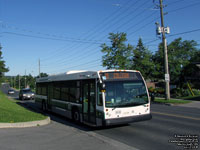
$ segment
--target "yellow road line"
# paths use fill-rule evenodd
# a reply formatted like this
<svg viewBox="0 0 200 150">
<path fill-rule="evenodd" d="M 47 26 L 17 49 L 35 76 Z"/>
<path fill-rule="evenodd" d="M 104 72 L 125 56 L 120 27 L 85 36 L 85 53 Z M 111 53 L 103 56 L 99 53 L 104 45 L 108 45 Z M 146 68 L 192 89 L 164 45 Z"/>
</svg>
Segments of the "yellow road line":
<svg viewBox="0 0 200 150">
<path fill-rule="evenodd" d="M 158 112 L 151 111 L 152 114 L 157 114 L 162 115 L 175 117 L 188 119 L 195 120 L 200 120 L 200 118 L 196 118 L 192 117 L 179 115 L 171 114 L 166 113 Z"/>
</svg>

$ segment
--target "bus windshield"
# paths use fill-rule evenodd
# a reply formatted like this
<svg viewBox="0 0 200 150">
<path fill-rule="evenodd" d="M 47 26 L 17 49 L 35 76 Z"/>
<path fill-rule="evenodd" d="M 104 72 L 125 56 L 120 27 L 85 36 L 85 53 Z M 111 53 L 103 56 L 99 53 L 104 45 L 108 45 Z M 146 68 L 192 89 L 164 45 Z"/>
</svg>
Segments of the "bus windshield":
<svg viewBox="0 0 200 150">
<path fill-rule="evenodd" d="M 108 107 L 127 107 L 136 106 L 149 103 L 148 102 L 148 98 L 146 88 L 142 80 L 138 81 L 106 81 L 105 84 L 106 93 L 105 96 L 105 106 Z"/>
</svg>

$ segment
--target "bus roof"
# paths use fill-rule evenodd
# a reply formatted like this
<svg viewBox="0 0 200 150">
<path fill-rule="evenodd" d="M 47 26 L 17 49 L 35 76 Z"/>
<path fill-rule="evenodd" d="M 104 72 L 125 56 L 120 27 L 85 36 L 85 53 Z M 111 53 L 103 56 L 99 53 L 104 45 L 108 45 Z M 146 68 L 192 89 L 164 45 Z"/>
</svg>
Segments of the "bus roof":
<svg viewBox="0 0 200 150">
<path fill-rule="evenodd" d="M 97 71 L 91 71 L 81 70 L 83 71 L 79 70 L 81 71 L 70 71 L 63 73 L 59 74 L 51 75 L 47 77 L 38 78 L 37 77 L 36 82 L 49 82 L 58 81 L 71 80 L 86 79 L 98 78 Z"/>
<path fill-rule="evenodd" d="M 63 73 L 59 74 L 51 75 L 47 77 L 37 78 L 36 80 L 37 84 L 39 82 L 49 82 L 60 81 L 71 80 L 92 79 L 99 78 L 98 74 L 102 72 L 138 72 L 140 71 L 132 70 L 110 70 L 94 71 L 81 70 L 77 70 L 75 71 L 70 71 Z"/>
</svg>

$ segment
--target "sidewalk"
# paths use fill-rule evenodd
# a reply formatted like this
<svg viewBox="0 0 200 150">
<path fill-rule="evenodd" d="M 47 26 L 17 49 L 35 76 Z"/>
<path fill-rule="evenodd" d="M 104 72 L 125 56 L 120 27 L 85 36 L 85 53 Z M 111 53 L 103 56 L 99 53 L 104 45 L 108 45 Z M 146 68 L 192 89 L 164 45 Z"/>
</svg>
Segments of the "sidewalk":
<svg viewBox="0 0 200 150">
<path fill-rule="evenodd" d="M 196 108 L 200 109 L 200 101 L 193 101 L 190 103 L 184 104 L 180 104 L 174 106 L 187 107 Z"/>
<path fill-rule="evenodd" d="M 164 105 L 174 106 L 187 107 L 200 109 L 200 98 L 199 101 L 195 100 L 189 100 L 181 99 L 171 98 L 174 100 L 178 100 L 176 101 L 181 100 L 190 101 L 190 103 L 184 104 L 175 104 L 167 103 Z M 164 99 L 166 98 L 156 97 L 154 98 Z M 153 101 L 152 103 L 154 103 Z"/>
</svg>

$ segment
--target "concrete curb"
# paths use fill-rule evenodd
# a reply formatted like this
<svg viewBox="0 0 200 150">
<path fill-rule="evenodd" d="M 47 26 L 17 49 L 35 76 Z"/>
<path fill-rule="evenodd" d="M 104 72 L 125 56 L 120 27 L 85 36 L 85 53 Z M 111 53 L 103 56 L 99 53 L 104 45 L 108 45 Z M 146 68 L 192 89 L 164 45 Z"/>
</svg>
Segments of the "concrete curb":
<svg viewBox="0 0 200 150">
<path fill-rule="evenodd" d="M 33 127 L 46 125 L 50 123 L 51 122 L 50 117 L 47 117 L 47 119 L 36 121 L 26 122 L 12 123 L 0 123 L 0 128 L 20 128 Z"/>
</svg>

